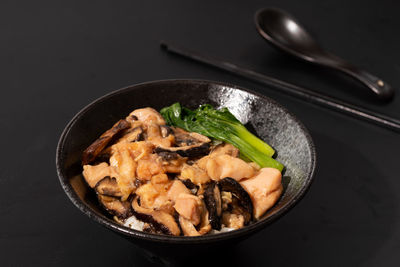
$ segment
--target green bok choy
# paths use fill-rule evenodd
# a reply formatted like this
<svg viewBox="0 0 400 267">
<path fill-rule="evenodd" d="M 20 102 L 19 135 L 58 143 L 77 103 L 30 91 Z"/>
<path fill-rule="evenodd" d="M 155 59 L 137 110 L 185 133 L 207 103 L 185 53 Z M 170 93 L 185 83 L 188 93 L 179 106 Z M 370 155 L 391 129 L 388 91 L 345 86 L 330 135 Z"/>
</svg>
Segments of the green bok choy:
<svg viewBox="0 0 400 267">
<path fill-rule="evenodd" d="M 218 110 L 207 104 L 199 106 L 199 108 L 192 110 L 181 106 L 180 103 L 175 103 L 168 107 L 164 107 L 160 112 L 168 125 L 179 127 L 191 132 L 196 132 L 212 138 L 232 144 L 240 150 L 241 157 L 255 162 L 261 167 L 268 167 L 275 168 L 282 171 L 284 167 L 283 164 L 272 158 L 275 152 L 273 148 L 251 133 L 244 126 L 226 107 Z"/>
</svg>

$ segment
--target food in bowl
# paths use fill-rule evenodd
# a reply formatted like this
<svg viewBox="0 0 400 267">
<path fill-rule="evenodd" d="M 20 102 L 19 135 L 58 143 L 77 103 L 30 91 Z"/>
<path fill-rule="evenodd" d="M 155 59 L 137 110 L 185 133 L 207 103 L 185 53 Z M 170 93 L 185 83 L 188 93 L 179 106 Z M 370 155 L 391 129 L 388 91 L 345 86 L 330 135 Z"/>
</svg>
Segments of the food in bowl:
<svg viewBox="0 0 400 267">
<path fill-rule="evenodd" d="M 117 222 L 133 229 L 154 233 L 173 235 L 196 236 L 239 229 L 257 220 L 276 203 L 282 193 L 281 172 L 285 166 L 271 157 L 276 153 L 270 146 L 252 134 L 225 108 L 218 110 L 209 105 L 203 105 L 193 111 L 176 103 L 158 112 L 150 107 L 135 110 L 104 133 L 85 150 L 82 155 L 83 175 L 88 185 L 95 190 L 100 203 Z"/>
</svg>

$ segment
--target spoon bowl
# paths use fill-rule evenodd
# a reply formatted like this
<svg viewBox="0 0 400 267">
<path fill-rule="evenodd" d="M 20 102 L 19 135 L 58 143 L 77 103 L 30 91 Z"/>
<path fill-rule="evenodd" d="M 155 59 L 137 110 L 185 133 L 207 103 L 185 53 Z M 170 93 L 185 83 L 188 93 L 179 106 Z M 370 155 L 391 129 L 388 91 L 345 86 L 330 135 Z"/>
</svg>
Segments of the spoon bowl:
<svg viewBox="0 0 400 267">
<path fill-rule="evenodd" d="M 342 59 L 324 50 L 295 18 L 283 10 L 275 8 L 265 8 L 258 11 L 255 15 L 255 22 L 257 30 L 262 37 L 277 48 L 285 52 L 308 62 L 338 70 L 354 78 L 370 89 L 371 92 L 378 98 L 382 100 L 389 100 L 393 98 L 394 94 L 393 88 L 381 79 L 367 72 L 356 67 Z"/>
</svg>

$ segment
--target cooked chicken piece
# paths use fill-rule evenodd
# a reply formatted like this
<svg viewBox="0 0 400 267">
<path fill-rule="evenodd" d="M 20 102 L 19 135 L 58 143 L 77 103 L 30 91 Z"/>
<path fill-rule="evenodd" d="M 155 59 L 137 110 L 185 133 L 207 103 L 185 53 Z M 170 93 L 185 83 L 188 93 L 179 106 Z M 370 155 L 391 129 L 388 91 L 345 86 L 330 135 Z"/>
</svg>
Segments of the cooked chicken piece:
<svg viewBox="0 0 400 267">
<path fill-rule="evenodd" d="M 152 209 L 163 211 L 171 215 L 174 215 L 175 211 L 174 207 L 172 206 L 174 205 L 172 201 L 167 198 L 166 194 L 161 194 L 163 195 L 160 195 L 154 200 Z"/>
<path fill-rule="evenodd" d="M 146 159 L 140 159 L 138 162 L 137 171 L 136 169 L 137 176 L 139 180 L 150 180 L 153 175 L 164 173 L 164 169 L 163 168 L 162 163 L 158 156 L 154 154 L 152 154 L 148 156 L 147 155 Z"/>
<path fill-rule="evenodd" d="M 152 143 L 156 146 L 161 147 L 171 147 L 174 142 L 175 139 L 173 135 L 169 135 L 165 137 L 162 136 L 161 130 L 159 125 L 155 123 L 151 123 L 147 125 L 147 141 Z"/>
<path fill-rule="evenodd" d="M 227 143 L 224 143 L 217 146 L 211 151 L 210 156 L 227 155 L 234 157 L 238 157 L 239 155 L 239 149 L 238 149 L 232 145 Z"/>
<path fill-rule="evenodd" d="M 151 182 L 140 186 L 136 191 L 136 195 L 140 197 L 141 206 L 147 208 L 158 210 L 162 210 L 172 215 L 174 212 L 173 203 L 168 197 L 167 193 L 171 183 L 172 183 L 165 174 L 160 174 L 152 177 Z"/>
<path fill-rule="evenodd" d="M 197 163 L 201 168 L 206 169 L 206 166 L 208 159 L 222 155 L 228 155 L 234 157 L 238 157 L 239 155 L 239 150 L 235 147 L 232 145 L 227 143 L 223 143 L 223 144 L 218 145 L 212 149 L 212 150 L 209 155 L 203 157 L 197 161 Z"/>
<path fill-rule="evenodd" d="M 176 202 L 175 201 L 181 193 L 183 193 L 190 194 L 190 190 L 179 180 L 174 180 L 172 183 L 172 184 L 167 193 L 168 198 L 174 202 Z"/>
<path fill-rule="evenodd" d="M 140 197 L 140 205 L 143 207 L 148 208 L 152 208 L 155 200 L 160 194 L 158 190 L 150 183 L 147 183 L 137 188 L 136 192 L 136 195 Z"/>
<path fill-rule="evenodd" d="M 244 220 L 245 222 L 243 215 L 230 213 L 228 212 L 224 212 L 222 215 L 222 222 L 225 226 L 226 227 L 236 229 L 242 228 L 244 225 Z"/>
<path fill-rule="evenodd" d="M 201 222 L 198 227 L 198 231 L 191 221 L 187 219 L 182 216 L 179 216 L 179 222 L 183 232 L 185 236 L 197 236 L 206 234 L 211 231 L 212 227 L 209 221 L 209 215 L 203 201 L 202 206 L 203 204 L 203 211 L 201 217 Z"/>
<path fill-rule="evenodd" d="M 163 174 L 157 174 L 151 177 L 151 182 L 154 186 L 159 185 L 165 185 L 170 182 L 169 181 L 168 176 L 166 174 L 162 173 Z"/>
<path fill-rule="evenodd" d="M 135 189 L 135 179 L 136 175 L 135 175 L 137 164 L 133 159 L 128 149 L 124 147 L 119 146 L 118 149 L 115 149 L 112 156 L 110 158 L 110 165 L 116 168 L 116 169 L 119 174 L 117 178 L 117 182 L 122 194 L 121 200 L 126 200 L 129 196 Z"/>
<path fill-rule="evenodd" d="M 192 165 L 184 164 L 182 169 L 181 171 L 180 178 L 183 180 L 189 179 L 191 182 L 197 185 L 201 184 L 205 184 L 211 180 L 206 171 L 202 169 L 195 164 Z"/>
<path fill-rule="evenodd" d="M 205 156 L 201 158 L 196 161 L 196 165 L 202 169 L 205 170 L 207 169 L 207 163 L 210 158 L 211 158 L 208 154 L 207 156 Z"/>
<path fill-rule="evenodd" d="M 188 220 L 194 225 L 195 225 L 199 224 L 201 220 L 202 208 L 202 202 L 200 198 L 191 194 L 183 193 L 182 193 L 176 198 L 174 207 L 177 212 L 183 217 Z"/>
<path fill-rule="evenodd" d="M 138 141 L 140 142 L 124 143 L 120 143 L 114 144 L 111 148 L 111 153 L 113 153 L 121 149 L 125 149 L 129 150 L 130 153 L 132 158 L 136 161 L 137 161 L 148 156 L 153 153 L 152 152 L 154 147 L 154 145 L 148 142 L 144 141 Z"/>
<path fill-rule="evenodd" d="M 194 225 L 188 220 L 181 216 L 179 216 L 179 223 L 182 229 L 184 235 L 187 236 L 200 236 L 200 234 L 196 229 Z"/>
<path fill-rule="evenodd" d="M 167 178 L 169 177 L 165 174 L 158 174 L 151 177 L 151 183 L 156 190 L 157 190 L 159 194 L 154 200 L 152 207 L 155 209 L 159 210 L 163 210 L 172 215 L 174 212 L 173 204 L 171 200 L 169 199 L 167 194 L 170 187 L 171 187 L 172 181 Z"/>
<path fill-rule="evenodd" d="M 93 166 L 91 165 L 84 165 L 83 168 L 83 175 L 86 181 L 90 187 L 94 188 L 99 181 L 108 176 L 111 177 L 117 177 L 118 173 L 106 163 L 102 161 L 102 163 Z"/>
<path fill-rule="evenodd" d="M 227 155 L 223 154 L 219 155 L 213 157 L 209 156 L 200 159 L 197 163 L 200 167 L 207 171 L 208 176 L 212 179 L 218 181 L 226 177 L 230 177 L 238 181 L 244 178 L 249 178 L 254 176 L 255 172 L 254 168 L 243 160 Z"/>
<path fill-rule="evenodd" d="M 128 115 L 127 119 L 136 117 L 139 121 L 141 121 L 146 124 L 155 123 L 159 125 L 164 125 L 166 124 L 164 119 L 163 118 L 160 113 L 158 113 L 155 109 L 147 107 L 148 108 L 137 109 L 132 112 Z"/>
<path fill-rule="evenodd" d="M 249 162 L 248 164 L 252 167 L 253 167 L 256 172 L 258 172 L 261 168 L 257 163 L 253 162 Z"/>
<path fill-rule="evenodd" d="M 281 182 L 281 174 L 278 169 L 270 168 L 262 168 L 258 174 L 252 178 L 240 181 L 240 183 L 242 186 L 249 194 L 253 203 L 254 211 L 254 217 L 258 219 L 270 208 L 274 205 L 279 198 L 282 192 L 283 188 Z"/>
</svg>

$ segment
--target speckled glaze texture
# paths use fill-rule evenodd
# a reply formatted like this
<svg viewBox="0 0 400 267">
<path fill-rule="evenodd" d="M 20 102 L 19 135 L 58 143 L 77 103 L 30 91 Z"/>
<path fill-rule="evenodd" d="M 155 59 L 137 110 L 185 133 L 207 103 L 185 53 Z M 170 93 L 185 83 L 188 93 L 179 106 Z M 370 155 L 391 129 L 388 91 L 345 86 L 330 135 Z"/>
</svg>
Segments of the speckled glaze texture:
<svg viewBox="0 0 400 267">
<path fill-rule="evenodd" d="M 262 229 L 284 214 L 298 202 L 310 186 L 314 173 L 316 162 L 315 149 L 311 137 L 300 121 L 284 107 L 267 97 L 247 89 L 240 88 L 236 86 L 218 82 L 195 80 L 168 80 L 143 83 L 115 91 L 95 101 L 84 108 L 72 119 L 63 132 L 58 144 L 56 158 L 57 171 L 62 187 L 70 199 L 83 213 L 104 226 L 123 235 L 135 243 L 153 248 L 156 244 L 197 245 L 231 241 L 235 239 L 242 239 Z M 82 168 L 80 164 L 82 151 L 102 133 L 113 125 L 116 121 L 130 113 L 134 109 L 150 106 L 158 110 L 175 102 L 180 102 L 184 105 L 193 108 L 201 104 L 209 103 L 218 107 L 228 107 L 233 114 L 252 131 L 276 149 L 277 153 L 277 159 L 286 166 L 283 177 L 284 192 L 278 203 L 265 214 L 262 219 L 250 225 L 238 230 L 226 233 L 196 237 L 179 237 L 151 234 L 133 230 L 117 224 L 99 207 L 94 192 L 86 184 L 81 174 Z"/>
<path fill-rule="evenodd" d="M 308 147 L 310 144 L 304 131 L 299 130 L 298 120 L 285 109 L 271 100 L 267 101 L 265 97 L 261 97 L 249 92 L 238 90 L 228 86 L 220 87 L 220 90 L 209 90 L 209 97 L 212 101 L 216 102 L 218 107 L 226 107 L 244 124 L 249 128 L 254 130 L 255 134 L 272 146 L 277 152 L 276 158 L 285 165 L 286 168 L 284 172 L 283 181 L 286 190 L 278 203 L 264 215 L 264 218 L 276 212 L 286 203 L 290 202 L 304 185 L 305 180 L 302 178 L 307 176 L 307 171 L 311 169 L 312 161 L 304 159 L 312 159 L 313 150 Z"/>
</svg>

